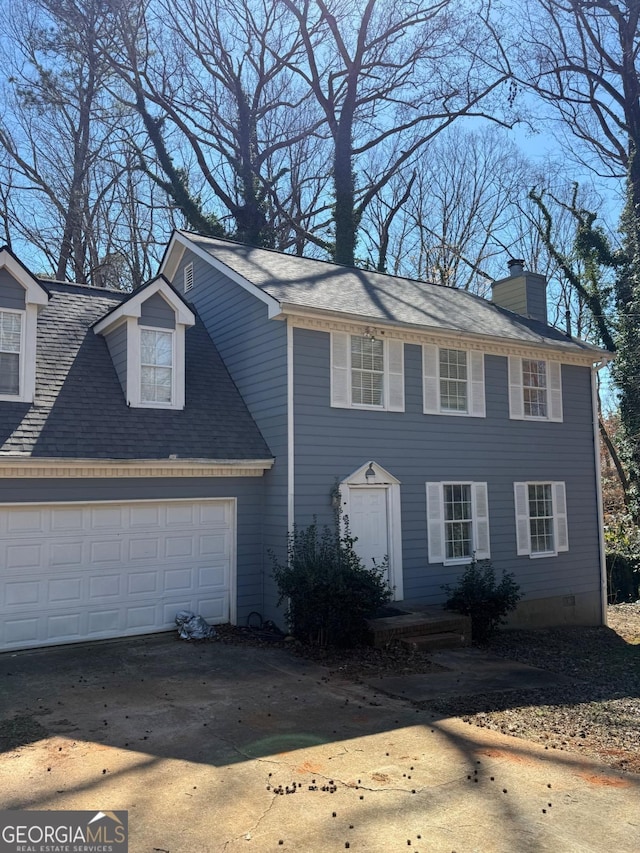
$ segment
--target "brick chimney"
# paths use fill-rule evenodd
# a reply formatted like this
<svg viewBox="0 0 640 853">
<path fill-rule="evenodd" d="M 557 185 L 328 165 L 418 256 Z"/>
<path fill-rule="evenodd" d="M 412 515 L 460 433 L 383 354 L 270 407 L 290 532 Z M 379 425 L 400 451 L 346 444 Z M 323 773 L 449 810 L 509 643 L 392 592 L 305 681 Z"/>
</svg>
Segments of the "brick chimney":
<svg viewBox="0 0 640 853">
<path fill-rule="evenodd" d="M 502 307 L 526 317 L 538 320 L 547 324 L 546 289 L 547 283 L 545 276 L 524 270 L 525 260 L 512 258 L 508 261 L 509 277 L 493 282 L 492 287 L 492 302 L 496 305 Z"/>
</svg>

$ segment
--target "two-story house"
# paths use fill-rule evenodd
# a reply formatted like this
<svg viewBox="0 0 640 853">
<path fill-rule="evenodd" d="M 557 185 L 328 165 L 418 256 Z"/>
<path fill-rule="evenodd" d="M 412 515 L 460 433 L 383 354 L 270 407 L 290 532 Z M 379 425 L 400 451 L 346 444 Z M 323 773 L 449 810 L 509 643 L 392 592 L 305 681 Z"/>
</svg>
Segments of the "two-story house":
<svg viewBox="0 0 640 853">
<path fill-rule="evenodd" d="M 474 555 L 514 574 L 524 593 L 516 617 L 522 624 L 602 623 L 605 604 L 594 377 L 606 354 L 547 325 L 545 279 L 513 264 L 508 277 L 494 284 L 492 303 L 462 291 L 180 232 L 172 236 L 157 278 L 129 296 L 36 280 L 7 250 L 0 254 L 0 379 L 18 350 L 25 379 L 16 393 L 15 364 L 0 400 L 0 535 L 2 540 L 3 648 L 169 629 L 177 609 L 189 607 L 212 621 L 244 621 L 251 610 L 283 623 L 271 574 L 270 551 L 283 556 L 291 526 L 330 522 L 339 499 L 365 562 L 389 557 L 389 579 L 395 599 L 441 604 L 443 583 L 452 583 Z M 28 342 L 38 339 L 36 359 Z"/>
</svg>

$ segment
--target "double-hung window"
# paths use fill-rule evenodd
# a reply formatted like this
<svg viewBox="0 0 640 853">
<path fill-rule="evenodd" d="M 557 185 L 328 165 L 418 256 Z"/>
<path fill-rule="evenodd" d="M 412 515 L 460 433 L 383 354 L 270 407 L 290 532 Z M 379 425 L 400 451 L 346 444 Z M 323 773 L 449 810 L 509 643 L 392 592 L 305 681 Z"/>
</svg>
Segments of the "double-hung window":
<svg viewBox="0 0 640 853">
<path fill-rule="evenodd" d="M 428 550 L 429 562 L 449 564 L 470 562 L 475 557 L 479 559 L 488 559 L 490 555 L 490 548 L 487 483 L 474 482 L 432 482 L 426 484 L 427 506 Z"/>
<path fill-rule="evenodd" d="M 140 328 L 141 356 L 141 391 L 140 398 L 142 403 L 153 404 L 171 404 L 173 400 L 174 352 L 174 331 Z"/>
<path fill-rule="evenodd" d="M 22 313 L 10 311 L 0 310 L 0 396 L 20 396 L 21 357 L 23 330 Z"/>
<path fill-rule="evenodd" d="M 351 351 L 351 395 L 352 403 L 356 405 L 375 406 L 382 407 L 384 400 L 384 341 L 366 337 L 350 335 Z"/>
<path fill-rule="evenodd" d="M 563 421 L 562 403 L 561 366 L 559 362 L 542 359 L 509 357 L 509 399 L 511 419 L 551 421 Z"/>
<path fill-rule="evenodd" d="M 423 409 L 425 414 L 458 415 L 477 417 L 485 417 L 484 358 L 483 352 L 431 345 L 423 345 Z"/>
<path fill-rule="evenodd" d="M 565 482 L 522 482 L 514 484 L 517 542 L 517 554 L 535 557 L 554 556 L 559 552 L 568 550 L 568 536 Z"/>
<path fill-rule="evenodd" d="M 331 407 L 361 409 L 376 409 L 390 411 L 404 411 L 404 343 L 398 339 L 379 336 L 350 334 L 345 332 L 331 332 Z"/>
</svg>

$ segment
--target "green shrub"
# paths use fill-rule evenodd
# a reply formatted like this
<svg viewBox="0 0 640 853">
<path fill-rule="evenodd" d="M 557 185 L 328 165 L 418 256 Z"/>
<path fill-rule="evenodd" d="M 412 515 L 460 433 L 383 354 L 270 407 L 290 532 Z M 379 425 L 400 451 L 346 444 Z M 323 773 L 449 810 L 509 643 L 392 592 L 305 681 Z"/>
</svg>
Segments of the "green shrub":
<svg viewBox="0 0 640 853">
<path fill-rule="evenodd" d="M 505 615 L 514 609 L 522 596 L 519 585 L 514 581 L 514 575 L 503 572 L 501 581 L 497 583 L 494 570 L 490 561 L 478 561 L 474 559 L 466 568 L 455 586 L 445 585 L 441 588 L 449 595 L 444 607 L 471 617 L 472 627 L 472 637 L 475 642 L 485 643 L 504 621 Z"/>
<path fill-rule="evenodd" d="M 608 602 L 612 604 L 624 602 L 635 601 L 640 597 L 640 563 L 638 558 L 615 552 L 608 552 L 606 556 Z"/>
<path fill-rule="evenodd" d="M 273 574 L 280 596 L 278 604 L 288 601 L 286 616 L 290 631 L 300 641 L 314 645 L 351 646 L 364 640 L 367 632 L 366 619 L 391 598 L 391 592 L 386 581 L 387 557 L 380 566 L 366 568 L 354 550 L 354 540 L 350 534 L 346 517 L 343 536 L 338 533 L 340 525 L 337 517 L 335 532 L 326 525 L 320 533 L 315 522 L 305 529 L 295 528 L 288 538 L 288 561 L 283 565 L 271 554 L 274 565 Z"/>
</svg>

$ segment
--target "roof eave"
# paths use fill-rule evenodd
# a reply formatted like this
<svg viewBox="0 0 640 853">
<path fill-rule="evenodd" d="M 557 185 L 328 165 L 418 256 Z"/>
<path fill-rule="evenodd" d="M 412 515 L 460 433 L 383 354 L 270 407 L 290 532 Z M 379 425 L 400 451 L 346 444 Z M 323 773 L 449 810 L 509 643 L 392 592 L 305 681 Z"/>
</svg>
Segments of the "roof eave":
<svg viewBox="0 0 640 853">
<path fill-rule="evenodd" d="M 584 342 L 576 343 L 574 339 L 567 338 L 566 344 L 551 341 L 539 335 L 538 341 L 471 332 L 466 330 L 446 329 L 439 326 L 431 326 L 424 324 L 414 324 L 366 315 L 334 311 L 282 301 L 281 306 L 283 319 L 288 316 L 293 317 L 324 318 L 329 321 L 341 321 L 358 325 L 392 329 L 396 331 L 404 330 L 417 334 L 421 333 L 449 338 L 453 338 L 479 345 L 483 343 L 495 343 L 548 350 L 561 353 L 569 353 L 574 357 L 582 355 L 587 363 L 606 362 L 613 360 L 614 354 L 606 350 Z"/>
</svg>

